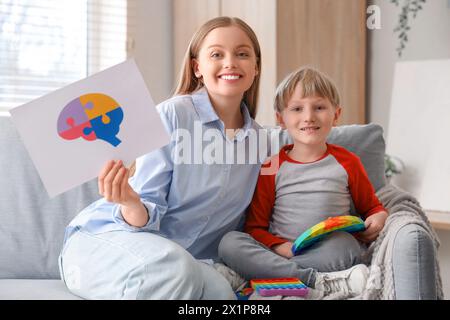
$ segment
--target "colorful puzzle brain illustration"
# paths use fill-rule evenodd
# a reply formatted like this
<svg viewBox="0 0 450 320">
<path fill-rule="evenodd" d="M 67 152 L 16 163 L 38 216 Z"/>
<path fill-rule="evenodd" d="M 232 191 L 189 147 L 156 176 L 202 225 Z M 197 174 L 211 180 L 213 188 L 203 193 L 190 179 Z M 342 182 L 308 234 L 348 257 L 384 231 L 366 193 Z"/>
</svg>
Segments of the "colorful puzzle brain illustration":
<svg viewBox="0 0 450 320">
<path fill-rule="evenodd" d="M 87 141 L 91 141 L 99 139 L 103 140 L 111 144 L 112 146 L 116 147 L 122 142 L 117 137 L 124 116 L 122 108 L 114 99 L 107 95 L 100 93 L 89 93 L 72 100 L 64 107 L 58 118 L 57 129 L 59 136 L 67 140 L 73 140 L 81 137 Z"/>
<path fill-rule="evenodd" d="M 336 231 L 357 232 L 365 230 L 365 226 L 364 222 L 361 218 L 354 216 L 346 215 L 342 216 L 331 217 L 315 225 L 308 229 L 299 236 L 294 243 L 292 247 L 292 252 L 294 255 L 298 255 L 302 249 L 307 247 L 320 240 L 332 232 Z"/>
</svg>

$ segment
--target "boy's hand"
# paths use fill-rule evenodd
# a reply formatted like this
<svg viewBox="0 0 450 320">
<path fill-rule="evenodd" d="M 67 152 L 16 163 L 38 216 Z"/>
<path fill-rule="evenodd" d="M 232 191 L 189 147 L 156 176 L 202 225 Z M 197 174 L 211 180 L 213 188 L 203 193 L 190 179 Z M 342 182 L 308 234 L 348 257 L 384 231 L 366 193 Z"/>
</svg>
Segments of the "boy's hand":
<svg viewBox="0 0 450 320">
<path fill-rule="evenodd" d="M 287 242 L 280 244 L 273 247 L 273 251 L 279 255 L 289 259 L 293 257 L 292 249 L 293 243 L 291 242 Z"/>
<path fill-rule="evenodd" d="M 365 221 L 366 230 L 362 232 L 355 233 L 355 237 L 359 240 L 366 243 L 370 243 L 376 239 L 383 228 L 388 215 L 387 211 L 382 211 L 368 217 Z"/>
</svg>

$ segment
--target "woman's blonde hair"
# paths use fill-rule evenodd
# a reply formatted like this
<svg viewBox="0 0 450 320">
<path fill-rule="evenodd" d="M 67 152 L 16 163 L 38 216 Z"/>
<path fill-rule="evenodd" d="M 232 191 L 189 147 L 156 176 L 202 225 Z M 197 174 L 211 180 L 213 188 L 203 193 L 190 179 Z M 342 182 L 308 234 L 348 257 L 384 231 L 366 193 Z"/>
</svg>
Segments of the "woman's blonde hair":
<svg viewBox="0 0 450 320">
<path fill-rule="evenodd" d="M 197 58 L 203 41 L 210 31 L 222 27 L 236 26 L 243 30 L 251 40 L 257 61 L 257 68 L 258 72 L 251 86 L 244 94 L 243 100 L 247 106 L 250 114 L 252 118 L 255 118 L 257 111 L 257 102 L 260 78 L 261 70 L 261 53 L 260 46 L 255 33 L 250 26 L 240 19 L 235 17 L 218 17 L 208 21 L 199 28 L 193 36 L 190 42 L 184 57 L 182 66 L 179 77 L 178 84 L 173 95 L 179 95 L 190 94 L 204 86 L 203 82 L 195 76 L 192 60 Z"/>
<path fill-rule="evenodd" d="M 276 90 L 274 105 L 274 109 L 279 112 L 281 112 L 286 108 L 288 100 L 290 99 L 296 88 L 297 84 L 300 84 L 303 97 L 315 96 L 319 96 L 323 98 L 327 98 L 335 107 L 340 106 L 340 97 L 336 86 L 329 76 L 311 67 L 307 66 L 295 71 L 288 75 L 279 85 Z"/>
</svg>

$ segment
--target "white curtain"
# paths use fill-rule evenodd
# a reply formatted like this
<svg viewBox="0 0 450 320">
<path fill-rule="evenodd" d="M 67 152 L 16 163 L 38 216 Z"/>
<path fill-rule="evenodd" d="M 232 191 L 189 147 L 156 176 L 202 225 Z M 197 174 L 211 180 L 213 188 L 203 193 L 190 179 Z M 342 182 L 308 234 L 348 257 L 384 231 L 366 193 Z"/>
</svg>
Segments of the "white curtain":
<svg viewBox="0 0 450 320">
<path fill-rule="evenodd" d="M 4 111 L 22 104 L 123 61 L 127 58 L 127 35 L 128 21 L 133 8 L 133 0 L 0 0 L 0 111 Z"/>
</svg>

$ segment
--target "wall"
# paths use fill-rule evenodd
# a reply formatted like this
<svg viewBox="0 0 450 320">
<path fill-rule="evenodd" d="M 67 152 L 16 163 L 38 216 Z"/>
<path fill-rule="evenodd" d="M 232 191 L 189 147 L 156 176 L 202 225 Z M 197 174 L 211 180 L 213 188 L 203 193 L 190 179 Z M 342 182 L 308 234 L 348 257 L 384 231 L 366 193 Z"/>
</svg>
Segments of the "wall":
<svg viewBox="0 0 450 320">
<path fill-rule="evenodd" d="M 172 29 L 172 1 L 162 0 L 131 0 L 131 8 L 130 19 L 132 19 L 130 26 L 129 35 L 132 39 L 129 50 L 129 56 L 134 57 L 142 73 L 153 99 L 156 104 L 166 99 L 170 96 L 173 89 L 173 69 L 172 62 L 173 58 Z"/>
<path fill-rule="evenodd" d="M 401 58 L 397 54 L 396 49 L 398 45 L 397 36 L 393 31 L 397 24 L 398 15 L 401 10 L 388 0 L 372 0 L 370 3 L 381 7 L 381 30 L 368 30 L 368 94 L 367 99 L 368 113 L 368 120 L 382 125 L 386 136 L 389 118 L 391 95 L 395 62 L 405 60 L 444 59 L 450 58 L 450 8 L 447 0 L 430 0 L 423 4 L 423 10 L 419 11 L 417 17 L 410 23 L 409 40 Z"/>
<path fill-rule="evenodd" d="M 398 45 L 397 34 L 392 33 L 396 25 L 400 9 L 387 0 L 374 0 L 370 3 L 377 5 L 381 8 L 381 30 L 368 31 L 368 93 L 367 100 L 369 121 L 380 124 L 385 130 L 385 137 L 387 137 L 389 121 L 390 107 L 395 61 L 408 60 L 446 59 L 450 59 L 450 5 L 448 0 L 429 0 L 423 6 L 423 10 L 419 11 L 416 19 L 411 22 L 411 29 L 409 33 L 409 39 L 401 59 L 397 55 L 396 49 Z M 439 254 L 440 265 L 445 297 L 450 300 L 450 231 L 439 230 L 438 233 L 441 243 Z"/>
</svg>

